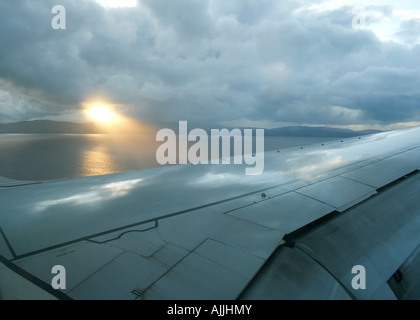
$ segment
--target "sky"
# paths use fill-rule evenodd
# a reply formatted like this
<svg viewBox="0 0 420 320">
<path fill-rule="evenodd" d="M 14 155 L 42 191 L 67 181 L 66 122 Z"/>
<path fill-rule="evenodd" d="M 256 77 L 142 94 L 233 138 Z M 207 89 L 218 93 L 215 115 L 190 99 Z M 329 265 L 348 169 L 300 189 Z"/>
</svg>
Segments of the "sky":
<svg viewBox="0 0 420 320">
<path fill-rule="evenodd" d="M 355 129 L 390 129 L 420 124 L 420 1 L 341 0 L 337 1 L 274 0 L 35 0 L 0 1 L 0 123 L 39 119 L 84 122 L 89 121 L 84 110 L 87 105 L 98 102 L 111 106 L 114 111 L 127 117 L 150 123 L 187 121 L 215 126 L 270 128 L 289 125 L 331 126 Z M 52 8 L 59 3 L 65 8 L 65 29 L 54 29 Z"/>
</svg>

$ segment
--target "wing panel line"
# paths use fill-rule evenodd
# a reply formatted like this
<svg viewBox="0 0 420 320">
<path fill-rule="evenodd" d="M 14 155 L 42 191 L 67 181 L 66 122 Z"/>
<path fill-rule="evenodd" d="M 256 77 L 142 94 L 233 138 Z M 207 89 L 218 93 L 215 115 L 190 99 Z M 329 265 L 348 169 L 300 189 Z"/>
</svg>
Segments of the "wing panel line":
<svg viewBox="0 0 420 320">
<path fill-rule="evenodd" d="M 17 257 L 15 252 L 13 248 L 6 235 L 1 227 L 0 228 L 0 232 L 9 250 L 13 257 L 13 259 L 17 259 L 15 258 Z"/>
</svg>

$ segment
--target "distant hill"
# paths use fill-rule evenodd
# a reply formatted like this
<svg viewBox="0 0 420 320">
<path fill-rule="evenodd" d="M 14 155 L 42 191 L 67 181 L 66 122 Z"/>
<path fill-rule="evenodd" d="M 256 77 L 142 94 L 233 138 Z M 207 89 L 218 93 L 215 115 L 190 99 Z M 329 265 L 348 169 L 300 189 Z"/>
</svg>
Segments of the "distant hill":
<svg viewBox="0 0 420 320">
<path fill-rule="evenodd" d="M 372 130 L 354 131 L 347 129 L 343 129 L 327 127 L 317 127 L 295 126 L 290 126 L 286 127 L 283 127 L 265 130 L 265 136 L 282 136 L 305 137 L 322 137 L 345 138 L 357 136 L 372 134 L 382 132 L 378 130 Z"/>
<path fill-rule="evenodd" d="M 0 133 L 96 133 L 97 129 L 92 124 L 88 123 L 81 123 L 61 122 L 46 120 L 36 120 L 34 121 L 27 121 L 10 123 L 4 124 L 0 124 Z"/>
<path fill-rule="evenodd" d="M 83 123 L 63 122 L 47 120 L 35 120 L 31 121 L 27 121 L 3 124 L 0 124 L 0 133 L 4 133 L 43 134 L 53 133 L 58 134 L 89 134 L 112 133 L 119 133 L 123 134 L 128 133 L 137 133 L 132 131 L 133 129 L 120 127 L 116 128 L 101 125 L 94 123 Z"/>
<path fill-rule="evenodd" d="M 32 121 L 27 121 L 3 124 L 0 124 L 0 133 L 24 133 L 28 134 L 43 133 L 74 134 L 107 133 L 135 133 L 127 130 L 124 131 L 126 132 L 116 131 L 118 129 L 108 128 L 106 129 L 93 123 L 82 123 L 62 122 L 47 120 L 36 120 Z M 350 130 L 327 127 L 290 126 L 271 129 L 265 129 L 265 136 L 282 136 L 305 137 L 321 137 L 344 138 L 377 133 L 381 131 L 375 130 L 354 131 Z M 177 132 L 178 127 L 173 125 L 174 126 L 166 126 Z M 189 130 L 196 128 L 193 126 L 189 126 Z M 159 129 L 165 126 L 159 125 Z M 210 129 L 206 131 L 210 133 Z"/>
</svg>

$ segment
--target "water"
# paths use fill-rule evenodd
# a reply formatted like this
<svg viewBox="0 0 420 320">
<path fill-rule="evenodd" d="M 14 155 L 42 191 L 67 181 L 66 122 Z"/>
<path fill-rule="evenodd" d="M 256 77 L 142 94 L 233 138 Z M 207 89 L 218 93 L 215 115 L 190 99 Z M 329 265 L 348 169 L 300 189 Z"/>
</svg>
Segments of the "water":
<svg viewBox="0 0 420 320">
<path fill-rule="evenodd" d="M 58 134 L 0 134 L 0 176 L 12 179 L 38 181 L 80 177 L 113 173 L 160 166 L 156 160 L 156 151 L 161 142 L 155 142 L 155 135 L 125 135 L 91 134 L 72 135 Z M 329 138 L 275 137 L 265 137 L 265 151 L 325 142 L 333 139 Z"/>
</svg>

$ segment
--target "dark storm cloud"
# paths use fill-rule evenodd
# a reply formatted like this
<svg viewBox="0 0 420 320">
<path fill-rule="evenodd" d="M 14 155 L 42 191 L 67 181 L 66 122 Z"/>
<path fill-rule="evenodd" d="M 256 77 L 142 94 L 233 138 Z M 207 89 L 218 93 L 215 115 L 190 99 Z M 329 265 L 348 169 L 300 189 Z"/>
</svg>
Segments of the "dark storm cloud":
<svg viewBox="0 0 420 320">
<path fill-rule="evenodd" d="M 334 92 L 339 97 L 345 97 L 346 101 L 342 102 L 351 108 L 358 108 L 364 111 L 368 116 L 382 121 L 389 122 L 395 119 L 414 118 L 419 114 L 420 84 L 420 78 L 417 70 L 413 70 L 402 68 L 376 67 L 370 67 L 361 72 L 356 72 L 348 73 L 334 84 Z"/>
<path fill-rule="evenodd" d="M 420 120 L 418 100 L 420 93 L 420 50 L 418 46 L 406 46 L 390 42 L 382 42 L 369 30 L 353 30 L 351 24 L 354 15 L 350 6 L 326 12 L 302 9 L 304 5 L 317 3 L 313 1 L 236 0 L 232 1 L 212 0 L 142 0 L 137 8 L 106 9 L 89 0 L 59 1 L 67 10 L 67 30 L 55 30 L 51 29 L 51 9 L 57 2 L 18 0 L 0 2 L 0 119 L 18 120 L 59 114 L 82 108 L 80 103 L 95 95 L 103 95 L 116 104 L 125 105 L 124 113 L 152 121 L 174 121 L 183 120 L 217 122 L 244 119 L 313 124 L 359 124 L 377 121 L 384 123 Z M 401 26 L 400 36 L 410 42 L 417 37 L 417 23 L 407 22 Z M 390 7 L 367 8 L 379 11 L 385 16 L 390 16 Z"/>
<path fill-rule="evenodd" d="M 180 36 L 188 39 L 195 38 L 209 38 L 213 33 L 213 25 L 211 17 L 208 10 L 208 2 L 200 0 L 180 0 L 176 1 L 158 0 L 143 0 L 142 2 L 150 8 L 152 13 L 157 19 L 161 25 L 167 28 L 173 28 L 176 33 Z"/>
</svg>

